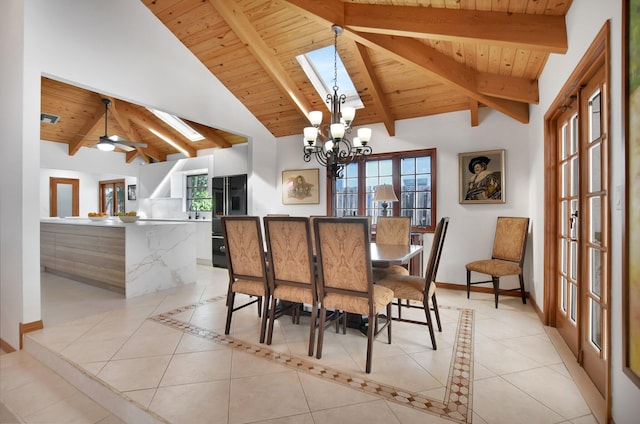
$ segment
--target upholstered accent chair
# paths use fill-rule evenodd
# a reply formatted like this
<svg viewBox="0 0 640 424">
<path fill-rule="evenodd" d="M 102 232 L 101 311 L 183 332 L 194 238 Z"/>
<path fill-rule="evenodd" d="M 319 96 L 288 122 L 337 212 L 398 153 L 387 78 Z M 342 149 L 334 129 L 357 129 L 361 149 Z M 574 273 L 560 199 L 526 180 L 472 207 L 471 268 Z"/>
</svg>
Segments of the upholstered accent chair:
<svg viewBox="0 0 640 424">
<path fill-rule="evenodd" d="M 308 355 L 313 357 L 314 351 L 316 322 L 317 318 L 317 293 L 314 258 L 311 246 L 311 235 L 309 218 L 303 217 L 284 217 L 266 216 L 264 220 L 264 224 L 268 263 L 269 285 L 271 295 L 267 336 L 267 345 L 271 344 L 272 340 L 274 321 L 278 316 L 277 301 L 286 301 L 294 303 L 297 311 L 304 304 L 311 306 L 310 331 L 308 349 Z"/>
<path fill-rule="evenodd" d="M 398 315 L 392 319 L 416 324 L 427 325 L 433 349 L 437 349 L 430 309 L 430 300 L 433 307 L 438 329 L 441 333 L 442 329 L 436 296 L 436 277 L 449 221 L 449 217 L 443 217 L 436 226 L 428 262 L 425 271 L 424 277 L 398 274 L 389 274 L 381 280 L 376 282 L 377 285 L 389 288 L 393 291 L 393 296 L 397 299 Z M 402 308 L 423 308 L 427 321 L 419 321 L 402 317 Z M 411 301 L 420 302 L 419 306 L 411 303 Z M 408 300 L 403 304 L 401 300 Z"/>
<path fill-rule="evenodd" d="M 520 287 L 511 290 L 520 290 L 523 304 L 527 304 L 523 276 L 523 264 L 525 256 L 529 224 L 529 218 L 523 217 L 498 217 L 497 222 L 491 259 L 479 260 L 466 264 L 467 276 L 467 298 L 469 298 L 471 285 L 492 282 L 495 300 L 495 307 L 498 308 L 498 302 L 500 277 L 511 275 L 518 275 Z M 491 276 L 491 280 L 471 282 L 471 271 Z"/>
<path fill-rule="evenodd" d="M 410 242 L 411 222 L 409 217 L 378 217 L 376 228 L 376 244 L 388 244 L 409 246 Z M 409 271 L 406 267 L 399 265 L 392 265 L 386 268 L 376 267 L 373 268 L 374 276 L 374 281 L 381 279 L 390 274 L 409 275 Z"/>
<path fill-rule="evenodd" d="M 327 308 L 355 314 L 368 316 L 367 340 L 366 373 L 371 373 L 373 343 L 376 336 L 387 328 L 388 340 L 391 344 L 391 303 L 393 299 L 393 291 L 385 287 L 374 285 L 372 275 L 370 241 L 370 233 L 367 218 L 342 219 L 338 218 L 315 218 L 314 223 L 314 230 L 316 234 L 316 245 L 319 285 L 320 319 L 316 358 L 321 359 L 326 314 Z M 386 311 L 384 323 L 381 327 L 378 323 L 379 313 Z"/>
<path fill-rule="evenodd" d="M 260 343 L 264 343 L 267 318 L 267 311 L 270 292 L 269 291 L 267 270 L 260 218 L 256 216 L 223 216 L 221 221 L 225 245 L 229 282 L 227 298 L 227 317 L 225 329 L 225 334 L 229 334 L 233 313 L 256 302 L 258 306 L 258 314 L 261 318 L 260 335 Z M 239 306 L 235 306 L 235 296 L 237 292 L 251 296 L 249 300 Z"/>
</svg>

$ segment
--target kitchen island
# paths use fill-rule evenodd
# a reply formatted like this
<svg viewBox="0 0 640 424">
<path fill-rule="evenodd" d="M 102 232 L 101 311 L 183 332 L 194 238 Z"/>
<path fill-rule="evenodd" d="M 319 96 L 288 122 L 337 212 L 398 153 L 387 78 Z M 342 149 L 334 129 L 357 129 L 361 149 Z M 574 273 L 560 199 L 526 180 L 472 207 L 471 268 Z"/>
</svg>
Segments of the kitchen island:
<svg viewBox="0 0 640 424">
<path fill-rule="evenodd" d="M 128 298 L 196 282 L 196 224 L 183 222 L 140 221 L 132 223 L 123 223 L 117 218 L 112 218 L 102 221 L 93 221 L 83 218 L 53 218 L 41 220 L 41 266 L 44 270 L 76 280 L 122 293 Z"/>
</svg>

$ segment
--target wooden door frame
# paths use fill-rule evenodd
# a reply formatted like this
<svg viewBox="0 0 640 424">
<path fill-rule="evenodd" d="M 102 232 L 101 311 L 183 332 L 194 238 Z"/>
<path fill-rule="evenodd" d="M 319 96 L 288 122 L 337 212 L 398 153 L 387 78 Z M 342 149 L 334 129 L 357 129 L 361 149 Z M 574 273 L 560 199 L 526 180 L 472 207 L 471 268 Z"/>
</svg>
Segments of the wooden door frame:
<svg viewBox="0 0 640 424">
<path fill-rule="evenodd" d="M 610 21 L 607 20 L 564 85 L 544 116 L 544 176 L 545 186 L 544 203 L 545 207 L 544 218 L 544 270 L 543 274 L 544 284 L 544 309 L 543 318 L 544 324 L 555 327 L 556 323 L 556 311 L 558 299 L 556 287 L 556 272 L 558 265 L 558 252 L 556 240 L 558 217 L 559 212 L 556 200 L 558 195 L 558 182 L 556 174 L 556 166 L 558 162 L 557 143 L 557 119 L 561 112 L 562 106 L 568 103 L 571 96 L 579 90 L 584 81 L 592 76 L 601 66 L 605 66 L 605 85 L 611 93 L 610 76 Z M 611 311 L 609 307 L 609 315 L 606 320 L 606 343 L 604 351 L 607 357 L 606 380 L 605 384 L 606 388 L 605 398 L 607 405 L 607 412 L 611 409 Z M 607 279 L 605 289 L 610 298 L 611 289 L 610 266 L 611 259 L 608 255 L 607 262 Z M 609 134 L 611 126 L 609 112 L 606 117 L 606 127 Z M 578 327 L 579 335 L 579 349 L 582 342 L 582 325 Z M 607 101 L 606 109 L 610 112 L 610 93 L 605 100 Z M 578 291 L 578 303 L 582 302 L 582 293 Z M 610 192 L 610 180 L 606 191 Z M 610 203 L 602 207 L 610 207 Z"/>
<path fill-rule="evenodd" d="M 72 216 L 79 216 L 79 179 L 65 178 L 54 177 L 50 177 L 49 189 L 50 204 L 50 208 L 49 217 L 57 217 L 57 184 L 71 184 L 72 188 Z"/>
</svg>

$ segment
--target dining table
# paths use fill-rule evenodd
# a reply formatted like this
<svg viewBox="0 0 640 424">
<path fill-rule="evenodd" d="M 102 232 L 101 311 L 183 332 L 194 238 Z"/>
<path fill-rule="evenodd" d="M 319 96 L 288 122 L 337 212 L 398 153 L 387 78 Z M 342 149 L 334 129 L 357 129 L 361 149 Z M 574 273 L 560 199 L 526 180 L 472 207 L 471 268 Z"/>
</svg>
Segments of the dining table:
<svg viewBox="0 0 640 424">
<path fill-rule="evenodd" d="M 373 242 L 370 245 L 371 258 L 372 266 L 377 267 L 387 267 L 393 265 L 400 265 L 408 263 L 411 258 L 421 253 L 423 249 L 423 245 L 412 245 L 381 244 Z"/>
</svg>

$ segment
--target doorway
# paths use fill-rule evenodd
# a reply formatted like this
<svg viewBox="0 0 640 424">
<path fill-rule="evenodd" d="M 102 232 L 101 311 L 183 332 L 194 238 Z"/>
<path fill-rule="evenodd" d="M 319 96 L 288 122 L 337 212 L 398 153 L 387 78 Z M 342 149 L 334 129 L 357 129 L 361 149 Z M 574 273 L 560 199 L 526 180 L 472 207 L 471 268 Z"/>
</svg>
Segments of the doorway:
<svg viewBox="0 0 640 424">
<path fill-rule="evenodd" d="M 120 212 L 125 212 L 125 179 L 120 179 L 118 180 L 107 180 L 99 182 L 99 194 L 100 198 L 99 205 L 101 212 L 105 212 L 112 216 L 116 216 Z"/>
<path fill-rule="evenodd" d="M 50 177 L 50 217 L 79 216 L 79 179 Z"/>
<path fill-rule="evenodd" d="M 608 114 L 609 88 L 609 23 L 601 31 L 567 82 L 545 118 L 545 223 L 545 321 L 556 328 L 603 397 L 607 398 L 609 366 L 609 300 L 610 280 L 609 263 L 610 226 L 609 205 L 609 119 Z"/>
</svg>

